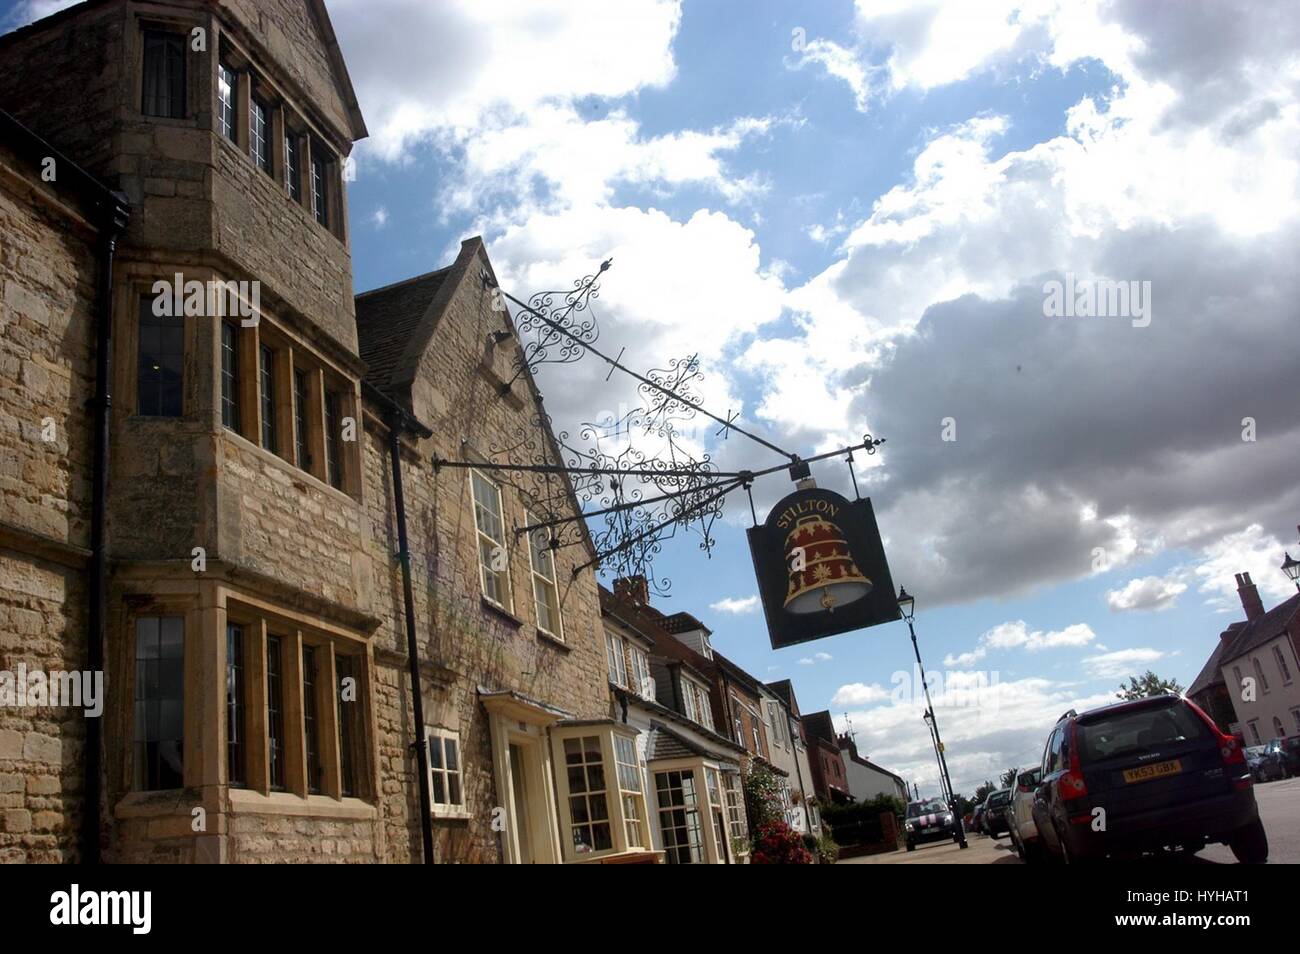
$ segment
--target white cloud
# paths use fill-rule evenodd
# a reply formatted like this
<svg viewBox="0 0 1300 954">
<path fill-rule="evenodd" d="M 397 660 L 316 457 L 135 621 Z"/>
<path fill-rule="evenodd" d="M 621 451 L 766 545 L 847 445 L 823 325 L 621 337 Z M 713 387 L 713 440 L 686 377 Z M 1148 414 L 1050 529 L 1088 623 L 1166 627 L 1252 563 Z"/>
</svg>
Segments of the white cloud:
<svg viewBox="0 0 1300 954">
<path fill-rule="evenodd" d="M 1133 579 L 1119 589 L 1109 590 L 1106 594 L 1106 601 L 1111 611 L 1138 611 L 1167 610 L 1175 605 L 1177 597 L 1187 589 L 1187 584 L 1179 581 L 1175 574 L 1167 577 L 1148 576 Z"/>
<path fill-rule="evenodd" d="M 710 608 L 719 612 L 737 615 L 752 613 L 759 607 L 759 598 L 756 594 L 742 598 L 727 597 L 710 604 Z"/>
<path fill-rule="evenodd" d="M 810 64 L 820 65 L 828 75 L 844 82 L 852 92 L 857 110 L 861 112 L 867 111 L 873 93 L 872 78 L 875 69 L 864 63 L 858 51 L 844 47 L 832 41 L 824 39 L 815 39 L 806 43 L 798 60 L 788 63 L 791 69 L 800 69 Z"/>
<path fill-rule="evenodd" d="M 1087 645 L 1097 637 L 1088 624 L 1076 623 L 1056 631 L 1031 630 L 1022 619 L 1001 623 L 982 634 L 975 649 L 958 655 L 947 655 L 944 660 L 944 666 L 951 668 L 958 668 L 970 665 L 986 657 L 989 651 L 995 649 L 1024 649 L 1031 652 L 1063 647 L 1075 647 Z"/>
<path fill-rule="evenodd" d="M 831 705 L 836 708 L 845 708 L 855 706 L 865 706 L 874 703 L 889 701 L 891 695 L 890 690 L 877 684 L 851 683 L 839 687 L 832 697 Z"/>
<path fill-rule="evenodd" d="M 381 229 L 387 224 L 388 218 L 388 212 L 385 206 L 380 206 L 371 214 L 371 221 L 376 229 Z"/>
<path fill-rule="evenodd" d="M 452 130 L 472 130 L 488 114 L 523 116 L 544 103 L 618 97 L 667 84 L 676 74 L 671 48 L 681 17 L 679 0 L 629 0 L 613 5 L 597 0 L 573 0 L 562 5 L 531 0 L 484 3 L 473 0 L 388 0 L 379 16 L 371 0 L 331 0 L 330 11 L 373 138 L 367 148 L 390 160 L 406 156 L 414 142 Z"/>
<path fill-rule="evenodd" d="M 1250 574 L 1266 606 L 1285 600 L 1295 593 L 1294 586 L 1280 570 L 1285 546 L 1276 536 L 1266 533 L 1260 525 L 1252 524 L 1242 531 L 1226 535 L 1204 548 L 1201 560 L 1191 571 L 1199 581 L 1198 592 L 1207 595 L 1206 603 L 1220 612 L 1244 615 L 1237 589 L 1235 574 L 1245 572 Z"/>
<path fill-rule="evenodd" d="M 833 657 L 829 654 L 824 652 L 819 652 L 810 657 L 803 657 L 798 660 L 799 664 L 811 666 L 820 663 L 832 661 Z"/>
<path fill-rule="evenodd" d="M 1001 682 L 973 695 L 963 685 L 951 684 L 933 701 L 945 746 L 945 755 L 957 791 L 969 794 L 978 785 L 1012 767 L 1036 764 L 1041 758 L 1044 741 L 1061 713 L 1070 708 L 1082 710 L 1115 701 L 1113 692 L 1080 694 L 1074 686 L 1037 677 Z M 937 770 L 930 737 L 922 717 L 924 702 L 915 699 L 865 708 L 873 703 L 887 700 L 869 692 L 862 703 L 855 703 L 847 685 L 832 700 L 833 707 L 860 705 L 848 711 L 860 753 L 910 781 L 917 781 L 923 794 L 938 792 Z M 847 726 L 843 716 L 836 716 L 837 728 L 842 732 Z"/>
<path fill-rule="evenodd" d="M 1130 648 L 1084 657 L 1083 663 L 1090 676 L 1098 678 L 1125 678 L 1131 675 L 1138 675 L 1152 663 L 1166 657 L 1167 653 L 1151 648 Z"/>
</svg>

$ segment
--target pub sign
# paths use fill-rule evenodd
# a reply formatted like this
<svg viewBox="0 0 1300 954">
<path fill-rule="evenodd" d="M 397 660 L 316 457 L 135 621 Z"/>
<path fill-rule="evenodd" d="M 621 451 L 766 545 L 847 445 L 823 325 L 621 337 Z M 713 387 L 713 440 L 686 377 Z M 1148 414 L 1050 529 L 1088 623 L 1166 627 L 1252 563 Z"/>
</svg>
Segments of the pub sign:
<svg viewBox="0 0 1300 954">
<path fill-rule="evenodd" d="M 750 528 L 747 532 L 772 647 L 776 649 L 895 620 L 901 616 L 870 499 L 849 500 L 830 490 L 811 488 L 793 492 L 772 508 L 764 524 Z"/>
</svg>

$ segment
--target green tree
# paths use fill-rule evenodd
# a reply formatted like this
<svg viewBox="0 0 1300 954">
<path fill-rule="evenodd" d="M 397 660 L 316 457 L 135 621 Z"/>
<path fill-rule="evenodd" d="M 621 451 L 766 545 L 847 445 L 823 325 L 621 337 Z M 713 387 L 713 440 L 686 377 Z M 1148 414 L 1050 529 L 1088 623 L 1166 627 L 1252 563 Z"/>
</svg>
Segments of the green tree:
<svg viewBox="0 0 1300 954">
<path fill-rule="evenodd" d="M 973 797 L 975 804 L 979 804 L 983 802 L 988 795 L 999 788 L 990 780 L 988 780 L 976 789 Z"/>
<path fill-rule="evenodd" d="M 1147 670 L 1141 677 L 1133 676 L 1129 677 L 1128 685 L 1120 685 L 1117 695 L 1120 699 L 1130 701 L 1165 694 L 1181 695 L 1186 690 L 1176 680 L 1159 678 L 1152 670 Z"/>
<path fill-rule="evenodd" d="M 1000 788 L 1009 788 L 1014 786 L 1018 773 L 1018 769 L 1013 767 L 1002 773 L 1000 777 Z"/>
</svg>

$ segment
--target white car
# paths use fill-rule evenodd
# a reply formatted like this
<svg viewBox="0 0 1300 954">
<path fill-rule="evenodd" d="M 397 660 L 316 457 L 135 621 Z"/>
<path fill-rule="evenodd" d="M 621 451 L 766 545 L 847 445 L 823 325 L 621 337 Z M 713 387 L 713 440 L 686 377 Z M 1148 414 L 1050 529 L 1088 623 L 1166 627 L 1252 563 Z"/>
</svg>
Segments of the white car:
<svg viewBox="0 0 1300 954">
<path fill-rule="evenodd" d="M 1028 863 L 1042 859 L 1042 844 L 1037 827 L 1032 815 L 1034 792 L 1041 779 L 1041 767 L 1017 773 L 1015 786 L 1012 792 L 1011 802 L 1007 809 L 1007 816 L 1011 839 L 1019 856 Z"/>
</svg>

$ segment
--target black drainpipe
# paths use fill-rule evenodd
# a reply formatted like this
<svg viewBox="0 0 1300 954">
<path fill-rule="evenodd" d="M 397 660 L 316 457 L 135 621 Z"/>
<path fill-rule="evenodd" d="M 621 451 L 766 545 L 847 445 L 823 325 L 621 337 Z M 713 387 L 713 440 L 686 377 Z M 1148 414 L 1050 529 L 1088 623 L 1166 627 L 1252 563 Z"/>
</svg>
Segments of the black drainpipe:
<svg viewBox="0 0 1300 954">
<path fill-rule="evenodd" d="M 388 433 L 399 549 L 397 554 L 402 570 L 404 604 L 409 672 L 411 685 L 421 820 L 423 859 L 425 864 L 435 864 L 432 819 L 432 804 L 419 661 L 401 461 L 401 434 L 406 431 L 427 437 L 432 433 L 395 402 L 368 384 L 363 386 L 366 395 L 384 408 Z"/>
<path fill-rule="evenodd" d="M 92 402 L 94 421 L 90 545 L 87 671 L 103 672 L 106 631 L 105 610 L 107 602 L 107 559 L 105 535 L 109 473 L 112 350 L 114 313 L 113 300 L 113 266 L 117 243 L 129 220 L 129 207 L 126 195 L 111 192 L 101 203 L 101 211 L 96 311 L 96 391 Z M 86 719 L 85 762 L 85 798 L 82 823 L 82 857 L 85 864 L 100 863 L 101 834 L 101 775 L 102 717 Z"/>
</svg>

